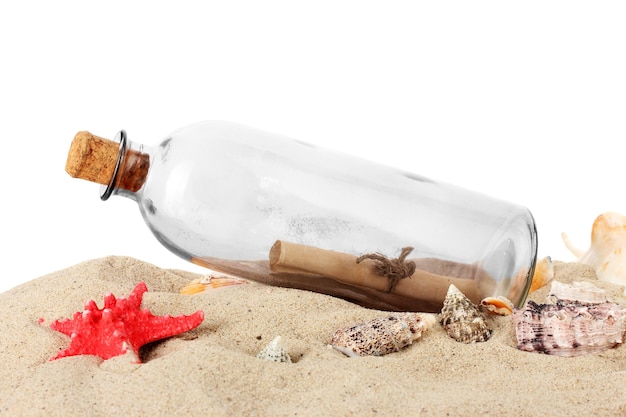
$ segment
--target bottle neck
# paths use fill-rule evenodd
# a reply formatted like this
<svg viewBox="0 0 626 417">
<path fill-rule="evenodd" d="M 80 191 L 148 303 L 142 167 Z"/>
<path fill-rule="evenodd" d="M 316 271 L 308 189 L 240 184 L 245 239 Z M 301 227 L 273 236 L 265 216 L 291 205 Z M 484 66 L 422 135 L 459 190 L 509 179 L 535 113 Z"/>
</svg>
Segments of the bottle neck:
<svg viewBox="0 0 626 417">
<path fill-rule="evenodd" d="M 115 141 L 119 142 L 119 149 L 116 164 L 109 183 L 104 187 L 101 196 L 102 201 L 107 200 L 112 194 L 118 194 L 131 197 L 142 188 L 146 180 L 150 165 L 150 156 L 148 152 L 144 152 L 143 145 L 134 143 L 128 140 L 125 130 L 121 130 L 116 136 Z"/>
</svg>

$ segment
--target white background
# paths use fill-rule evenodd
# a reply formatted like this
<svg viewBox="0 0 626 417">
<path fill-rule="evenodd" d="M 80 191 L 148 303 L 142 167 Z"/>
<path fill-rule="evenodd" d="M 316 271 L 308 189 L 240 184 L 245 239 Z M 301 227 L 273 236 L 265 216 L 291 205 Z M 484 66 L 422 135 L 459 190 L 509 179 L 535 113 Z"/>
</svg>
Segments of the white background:
<svg viewBox="0 0 626 417">
<path fill-rule="evenodd" d="M 99 201 L 100 186 L 68 177 L 63 168 L 73 134 L 82 129 L 111 139 L 119 129 L 125 129 L 132 141 L 154 145 L 176 128 L 204 119 L 230 120 L 346 152 L 485 193 L 530 207 L 539 229 L 539 253 L 564 261 L 575 260 L 561 242 L 560 233 L 565 230 L 580 247 L 587 248 L 593 219 L 605 210 L 626 213 L 625 185 L 626 91 L 626 7 L 623 2 L 479 1 L 448 2 L 338 1 L 162 2 L 17 1 L 0 3 L 0 116 L 2 140 L 0 231 L 3 242 L 0 266 L 0 291 L 82 261 L 114 254 L 133 256 L 160 266 L 201 270 L 169 253 L 152 237 L 133 201 L 118 197 Z"/>
</svg>

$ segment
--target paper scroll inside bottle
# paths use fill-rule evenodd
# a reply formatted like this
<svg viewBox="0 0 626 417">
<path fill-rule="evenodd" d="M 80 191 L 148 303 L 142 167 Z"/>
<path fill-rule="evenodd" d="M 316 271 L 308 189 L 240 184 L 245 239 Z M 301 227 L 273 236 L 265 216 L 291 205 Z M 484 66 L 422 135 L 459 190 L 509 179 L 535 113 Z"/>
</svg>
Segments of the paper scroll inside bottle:
<svg viewBox="0 0 626 417">
<path fill-rule="evenodd" d="M 277 241 L 272 247 L 270 254 L 270 268 L 275 272 L 298 274 L 305 274 L 328 277 L 346 284 L 372 289 L 384 293 L 388 287 L 388 278 L 377 273 L 373 260 L 367 259 L 357 264 L 357 256 L 324 249 L 282 241 Z M 443 302 L 449 285 L 453 284 L 459 288 L 471 299 L 479 302 L 482 296 L 480 279 L 471 279 L 440 275 L 427 270 L 417 268 L 411 277 L 400 280 L 391 292 L 399 296 L 437 303 Z M 419 261 L 420 267 L 436 267 L 437 260 L 430 259 Z M 467 271 L 476 272 L 476 268 L 466 266 Z M 487 278 L 483 275 L 475 278 Z"/>
</svg>

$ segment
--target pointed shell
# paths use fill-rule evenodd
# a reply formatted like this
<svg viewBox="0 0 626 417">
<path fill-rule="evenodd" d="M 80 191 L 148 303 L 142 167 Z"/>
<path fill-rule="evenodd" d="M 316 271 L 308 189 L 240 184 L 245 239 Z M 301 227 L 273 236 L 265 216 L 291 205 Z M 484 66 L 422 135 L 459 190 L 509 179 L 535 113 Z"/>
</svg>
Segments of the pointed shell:
<svg viewBox="0 0 626 417">
<path fill-rule="evenodd" d="M 350 357 L 365 356 L 380 356 L 390 353 L 399 351 L 405 347 L 410 345 L 421 336 L 429 328 L 436 322 L 434 315 L 423 313 L 397 313 L 386 317 L 376 318 L 368 322 L 361 323 L 345 328 L 337 330 L 332 337 L 330 345 L 335 349 Z"/>
<path fill-rule="evenodd" d="M 276 336 L 266 347 L 257 354 L 257 358 L 273 362 L 292 363 L 291 357 L 281 344 L 281 336 Z"/>
<path fill-rule="evenodd" d="M 626 216 L 616 213 L 608 212 L 602 214 L 596 218 L 592 227 L 591 242 L 590 248 L 585 252 L 574 247 L 571 243 L 567 235 L 563 232 L 562 237 L 567 248 L 578 258 L 578 262 L 590 266 L 594 269 L 599 280 L 620 285 L 626 285 Z"/>
<path fill-rule="evenodd" d="M 449 336 L 457 341 L 465 343 L 483 342 L 489 339 L 492 332 L 486 322 L 484 317 L 477 306 L 472 303 L 464 294 L 460 292 L 456 286 L 451 284 L 446 295 L 440 317 L 440 321 Z"/>
</svg>

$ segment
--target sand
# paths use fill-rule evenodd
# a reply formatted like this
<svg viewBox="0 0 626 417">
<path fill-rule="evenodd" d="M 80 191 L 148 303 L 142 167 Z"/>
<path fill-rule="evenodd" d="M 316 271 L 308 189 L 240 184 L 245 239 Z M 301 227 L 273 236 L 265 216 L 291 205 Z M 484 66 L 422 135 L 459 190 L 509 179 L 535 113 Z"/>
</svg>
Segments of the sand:
<svg viewBox="0 0 626 417">
<path fill-rule="evenodd" d="M 626 415 L 626 347 L 620 346 L 602 353 L 570 358 L 517 351 L 511 317 L 490 318 L 495 333 L 488 342 L 468 345 L 450 339 L 438 324 L 421 339 L 401 352 L 381 357 L 349 358 L 327 346 L 334 330 L 384 314 L 336 298 L 306 291 L 253 284 L 237 286 L 193 296 L 179 295 L 178 290 L 199 275 L 179 270 L 165 270 L 128 257 L 109 257 L 90 261 L 38 278 L 0 294 L 0 416 L 162 416 L 267 415 L 454 416 Z M 202 308 L 206 318 L 198 329 L 147 346 L 141 351 L 142 364 L 131 364 L 125 356 L 104 361 L 94 356 L 75 356 L 52 361 L 48 360 L 67 345 L 69 338 L 38 323 L 40 317 L 50 321 L 70 316 L 92 298 L 101 306 L 104 293 L 127 296 L 140 280 L 149 286 L 142 305 L 157 314 L 189 314 Z M 254 357 L 276 335 L 280 335 L 293 360 L 293 364 L 266 362 Z M 555 262 L 557 281 L 588 280 L 597 282 L 593 271 L 579 264 Z M 597 284 L 611 290 L 610 297 L 624 303 L 620 288 L 601 283 Z M 546 287 L 532 294 L 532 299 L 544 301 Z"/>
</svg>

